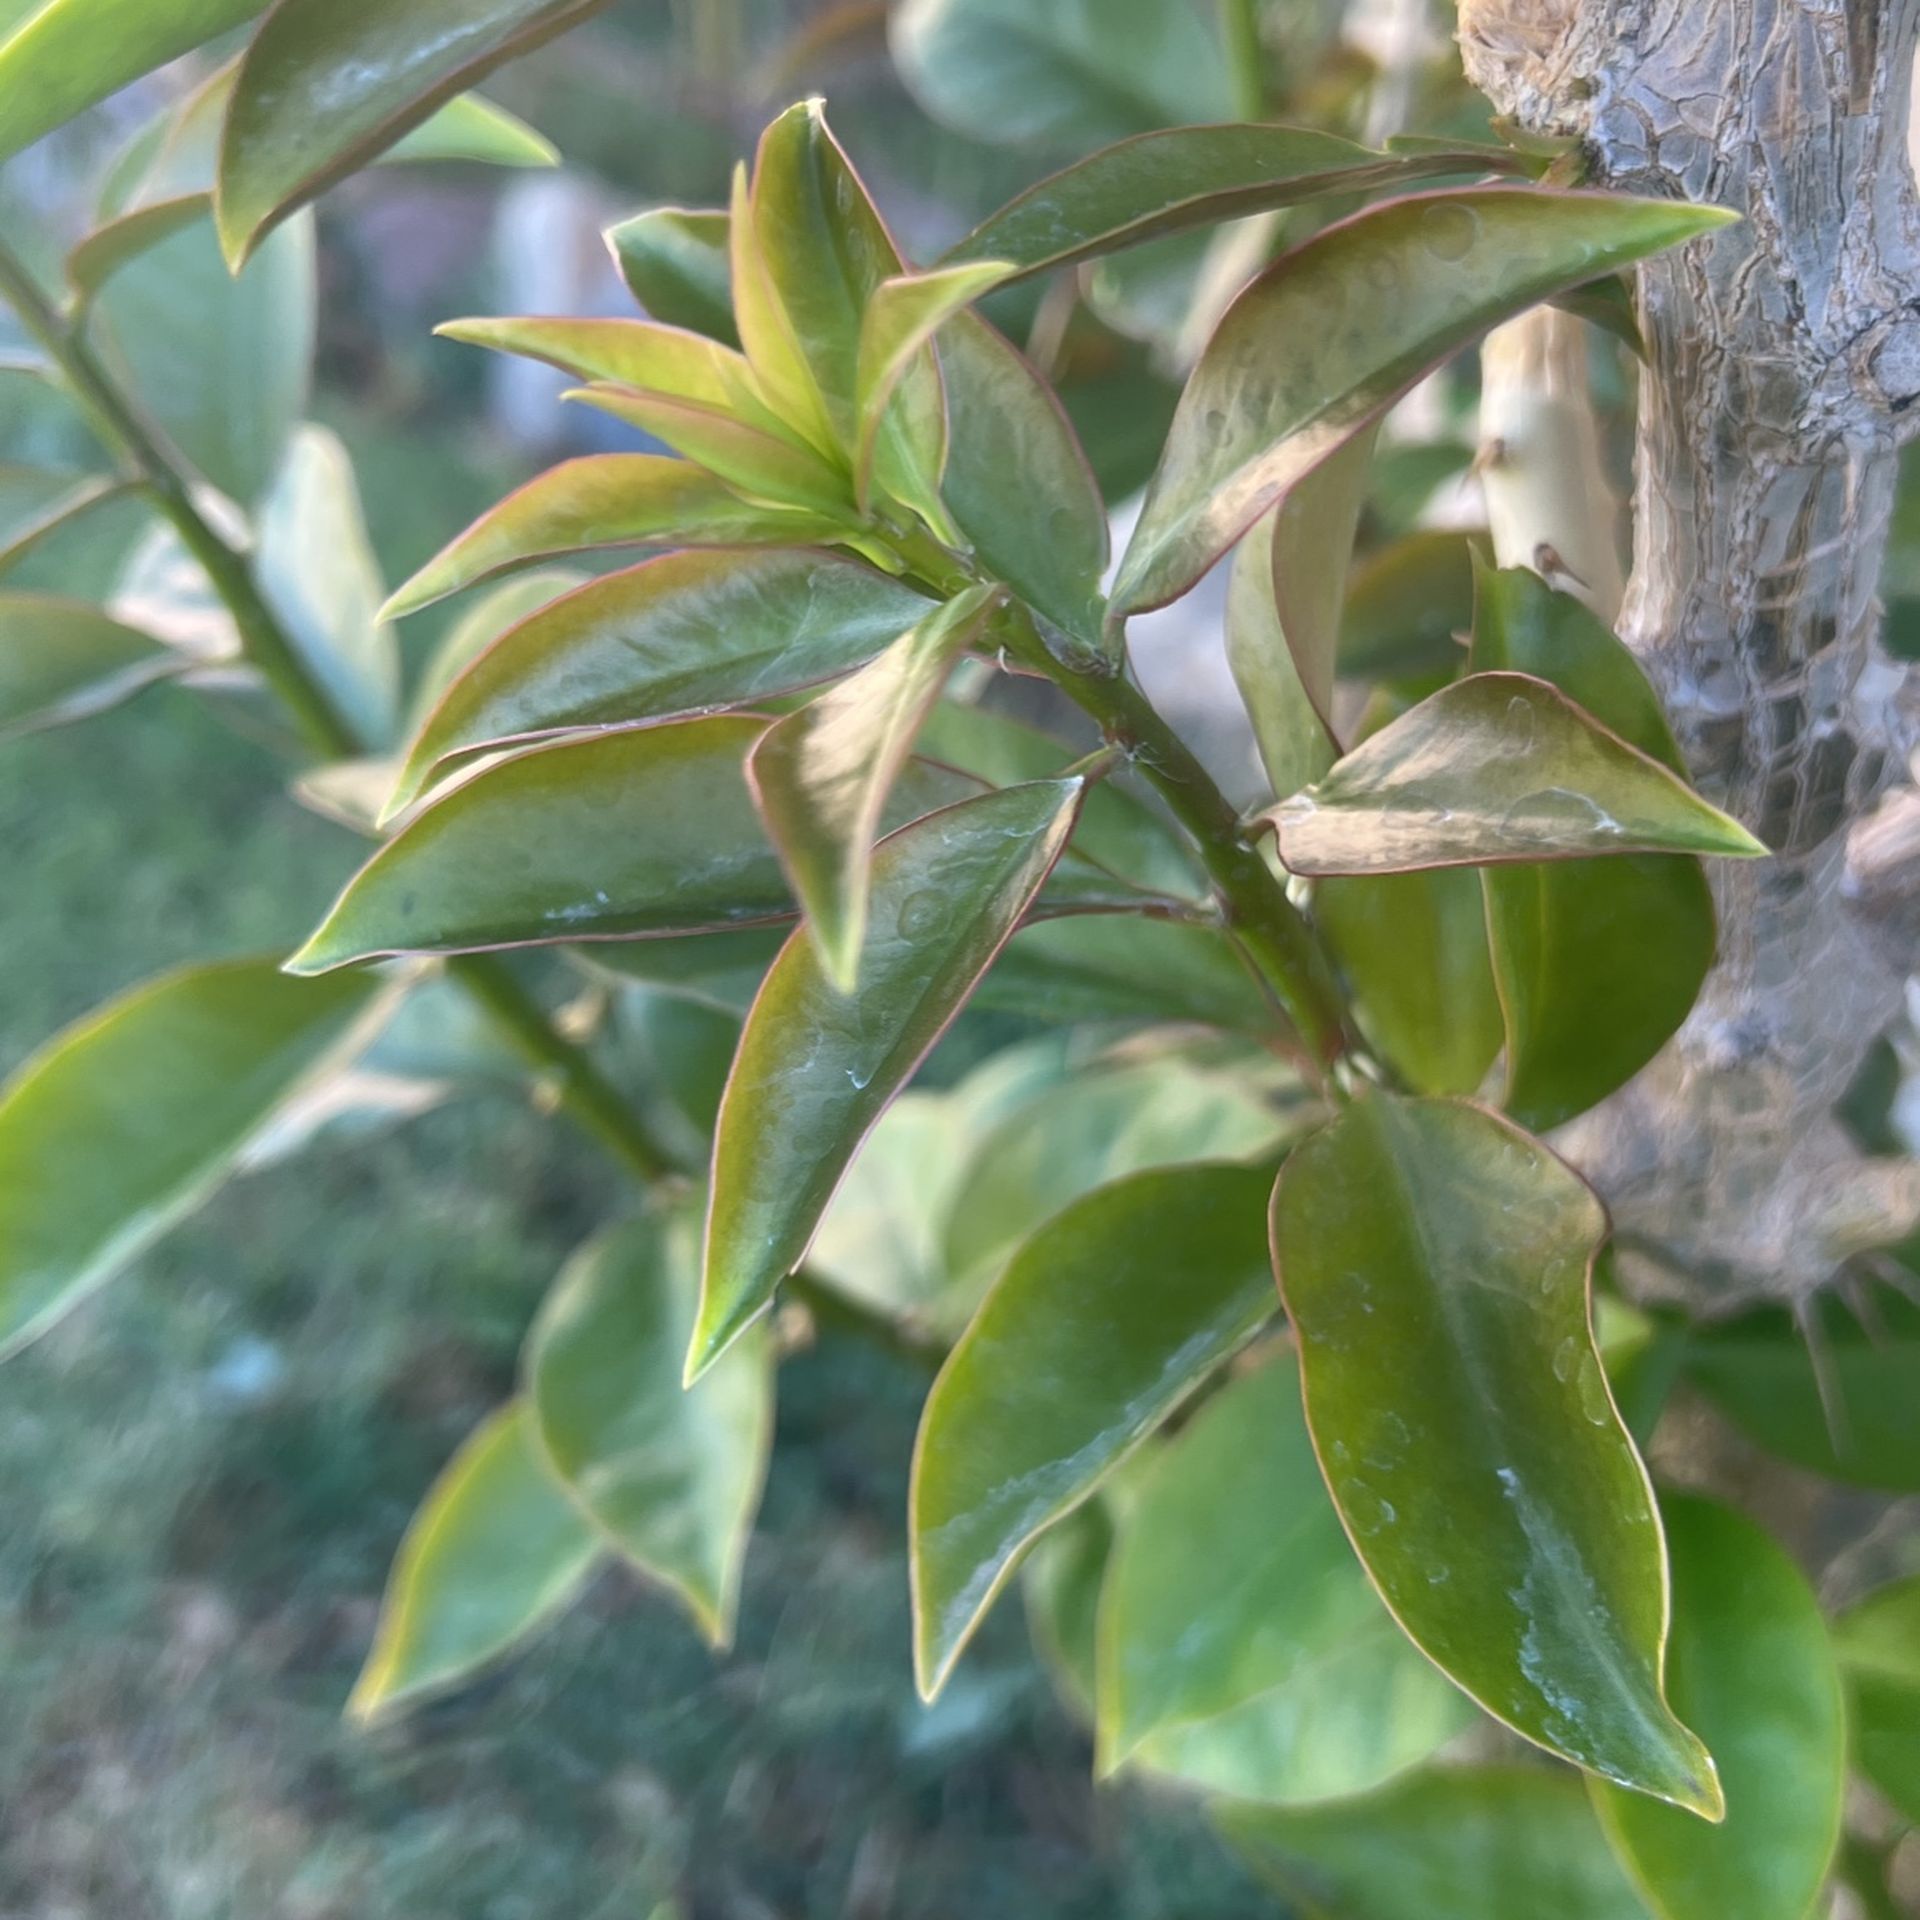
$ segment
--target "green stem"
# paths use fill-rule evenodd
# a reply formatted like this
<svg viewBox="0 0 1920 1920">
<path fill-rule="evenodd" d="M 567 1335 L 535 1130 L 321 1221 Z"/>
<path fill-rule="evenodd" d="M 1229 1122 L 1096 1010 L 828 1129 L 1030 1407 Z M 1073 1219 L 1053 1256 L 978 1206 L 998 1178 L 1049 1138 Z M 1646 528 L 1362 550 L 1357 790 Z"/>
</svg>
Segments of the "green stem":
<svg viewBox="0 0 1920 1920">
<path fill-rule="evenodd" d="M 1265 119 L 1268 109 L 1265 57 L 1260 31 L 1259 0 L 1220 0 L 1220 22 L 1234 98 L 1235 114 L 1249 121 Z"/>
<path fill-rule="evenodd" d="M 211 525 L 194 503 L 189 478 L 160 435 L 101 364 L 83 335 L 63 318 L 16 255 L 0 243 L 0 292 L 58 368 L 107 447 L 117 450 L 208 577 L 235 620 L 244 654 L 287 707 L 314 749 L 329 759 L 363 752 L 364 744 L 318 683 L 257 586 L 246 557 Z"/>
<path fill-rule="evenodd" d="M 585 1050 L 563 1036 L 505 961 L 495 954 L 473 953 L 448 958 L 447 972 L 486 1010 L 496 1028 L 530 1064 L 548 1075 L 566 1112 L 644 1185 L 653 1185 L 679 1176 L 674 1154 L 653 1136 L 649 1128 Z"/>
<path fill-rule="evenodd" d="M 1006 625 L 1010 653 L 1057 685 L 1099 725 L 1106 741 L 1122 750 L 1156 788 L 1195 842 L 1228 920 L 1317 1063 L 1330 1066 L 1346 1052 L 1349 1040 L 1343 1000 L 1330 962 L 1310 924 L 1287 897 L 1284 886 L 1244 837 L 1238 815 L 1197 757 L 1125 674 L 1072 664 L 1049 651 L 1029 621 L 1022 642 L 1018 625 Z M 981 577 L 965 561 L 921 532 L 894 535 L 893 543 L 902 561 L 929 589 L 947 598 Z"/>
</svg>

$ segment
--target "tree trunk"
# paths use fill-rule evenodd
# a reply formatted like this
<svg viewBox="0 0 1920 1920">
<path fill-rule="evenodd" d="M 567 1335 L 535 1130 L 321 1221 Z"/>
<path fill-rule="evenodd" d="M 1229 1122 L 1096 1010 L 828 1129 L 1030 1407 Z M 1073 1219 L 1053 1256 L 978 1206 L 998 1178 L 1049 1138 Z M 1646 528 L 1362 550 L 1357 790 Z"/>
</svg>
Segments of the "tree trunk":
<svg viewBox="0 0 1920 1920">
<path fill-rule="evenodd" d="M 1599 183 L 1737 208 L 1746 221 L 1642 268 L 1639 299 L 1648 348 L 1636 456 L 1634 558 L 1621 629 L 1662 689 L 1697 780 L 1777 851 L 1775 860 L 1716 866 L 1721 956 L 1700 1003 L 1677 1039 L 1630 1089 L 1569 1131 L 1564 1144 L 1607 1196 L 1637 1285 L 1723 1304 L 1762 1293 L 1805 1295 L 1852 1253 L 1899 1238 L 1920 1215 L 1920 1166 L 1861 1158 L 1832 1117 L 1833 1103 L 1899 1007 L 1920 916 L 1920 809 L 1906 765 L 1920 727 L 1920 686 L 1880 650 L 1877 584 L 1889 530 L 1903 417 L 1920 397 L 1920 213 L 1906 146 L 1920 0 L 1459 0 L 1467 69 L 1502 109 L 1531 129 L 1579 135 Z"/>
</svg>

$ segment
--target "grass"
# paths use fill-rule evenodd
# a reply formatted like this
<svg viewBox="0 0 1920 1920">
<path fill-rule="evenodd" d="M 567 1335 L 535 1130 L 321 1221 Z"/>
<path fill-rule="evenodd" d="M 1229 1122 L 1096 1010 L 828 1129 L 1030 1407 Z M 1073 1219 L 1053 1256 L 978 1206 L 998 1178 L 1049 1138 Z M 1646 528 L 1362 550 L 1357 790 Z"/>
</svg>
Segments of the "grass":
<svg viewBox="0 0 1920 1920">
<path fill-rule="evenodd" d="M 1008 1605 L 938 1710 L 919 1709 L 909 1687 L 901 1515 L 920 1382 L 874 1353 L 833 1347 L 799 1358 L 783 1374 L 780 1449 L 749 1571 L 739 1652 L 715 1663 L 667 1603 L 621 1572 L 502 1671 L 397 1727 L 366 1735 L 340 1721 L 395 1543 L 419 1494 L 461 1436 L 510 1386 L 518 1338 L 558 1262 L 623 1196 L 589 1148 L 500 1088 L 382 1137 L 332 1145 L 241 1180 L 4 1374 L 0 1470 L 10 1494 L 0 1550 L 0 1912 L 15 1920 L 803 1920 L 934 1920 L 964 1914 L 1223 1920 L 1272 1912 L 1182 1803 L 1090 1789 L 1086 1743 L 1053 1702 Z M 275 763 L 186 696 L 165 691 L 78 730 L 29 740 L 0 755 L 0 845 L 8 849 L 0 1068 L 109 993 L 180 959 L 292 944 L 352 862 L 352 843 L 279 797 Z"/>
</svg>

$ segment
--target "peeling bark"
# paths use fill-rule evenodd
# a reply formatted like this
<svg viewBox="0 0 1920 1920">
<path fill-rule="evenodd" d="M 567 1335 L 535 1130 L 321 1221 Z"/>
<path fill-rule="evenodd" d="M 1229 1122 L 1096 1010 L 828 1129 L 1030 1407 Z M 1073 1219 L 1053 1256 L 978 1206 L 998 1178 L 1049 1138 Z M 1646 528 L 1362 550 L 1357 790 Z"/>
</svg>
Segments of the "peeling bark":
<svg viewBox="0 0 1920 1920">
<path fill-rule="evenodd" d="M 1860 1159 L 1830 1115 L 1867 1049 L 1897 1012 L 1920 921 L 1920 840 L 1907 761 L 1920 731 L 1920 684 L 1880 651 L 1877 583 L 1888 534 L 1900 438 L 1920 421 L 1920 214 L 1906 148 L 1920 0 L 1460 0 L 1460 37 L 1469 72 L 1502 109 L 1530 128 L 1580 136 L 1595 175 L 1610 186 L 1737 207 L 1746 221 L 1642 268 L 1639 294 L 1648 349 L 1636 460 L 1634 560 L 1621 629 L 1662 689 L 1698 783 L 1778 851 L 1774 861 L 1718 865 L 1721 957 L 1696 1010 L 1675 1042 L 1629 1090 L 1569 1131 L 1564 1143 L 1606 1193 L 1640 1286 L 1728 1304 L 1756 1293 L 1805 1294 L 1852 1252 L 1899 1237 L 1920 1215 L 1920 1167 Z"/>
</svg>

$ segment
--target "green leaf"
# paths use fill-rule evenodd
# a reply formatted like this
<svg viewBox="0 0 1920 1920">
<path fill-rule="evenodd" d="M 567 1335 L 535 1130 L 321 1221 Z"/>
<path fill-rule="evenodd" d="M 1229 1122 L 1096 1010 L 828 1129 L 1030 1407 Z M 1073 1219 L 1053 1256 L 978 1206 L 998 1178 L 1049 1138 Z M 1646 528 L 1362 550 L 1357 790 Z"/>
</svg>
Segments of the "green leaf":
<svg viewBox="0 0 1920 1920">
<path fill-rule="evenodd" d="M 1363 501 L 1374 436 L 1366 431 L 1342 448 L 1242 539 L 1234 557 L 1228 588 L 1226 636 L 1228 659 L 1275 795 L 1287 795 L 1324 777 L 1340 753 L 1331 720 L 1336 658 L 1349 559 Z"/>
<path fill-rule="evenodd" d="M 243 505 L 252 505 L 280 469 L 292 432 L 308 408 L 315 334 L 316 268 L 313 223 L 302 216 L 279 231 L 237 278 L 228 272 L 211 227 L 195 223 L 127 261 L 97 296 L 90 311 L 90 332 L 111 367 L 127 381 L 166 435 L 202 477 Z"/>
<path fill-rule="evenodd" d="M 1260 1874 L 1309 1914 L 1344 1920 L 1645 1920 L 1645 1909 L 1613 1857 L 1577 1781 L 1561 1774 L 1503 1766 L 1425 1771 L 1373 1795 L 1314 1808 L 1218 1807 L 1214 1817 L 1227 1840 Z"/>
<path fill-rule="evenodd" d="M 1023 357 L 979 316 L 963 312 L 942 330 L 938 351 L 948 399 L 949 445 L 942 497 L 986 571 L 1014 589 L 1038 614 L 1085 644 L 1098 643 L 1100 585 L 1109 554 L 1107 513 L 1086 458 L 1057 398 Z M 1007 477 L 1018 474 L 1023 485 L 1010 487 Z"/>
<path fill-rule="evenodd" d="M 1663 1503 L 1673 1582 L 1674 1629 L 1668 1659 L 1668 1687 L 1676 1708 L 1712 1743 L 1724 1788 L 1727 1818 L 1718 1827 L 1616 1787 L 1594 1782 L 1595 1804 L 1616 1850 L 1662 1920 L 1805 1920 L 1826 1881 L 1839 1839 L 1847 1741 L 1840 1681 L 1825 1622 L 1805 1580 L 1786 1554 L 1755 1524 L 1725 1507 L 1695 1498 L 1672 1498 Z"/>
<path fill-rule="evenodd" d="M 1114 1530 L 1107 1503 L 1098 1493 L 1045 1531 L 1034 1543 L 1023 1563 L 1020 1574 L 1030 1635 L 1037 1653 L 1069 1710 L 1090 1727 L 1095 1709 L 1097 1610 L 1103 1581 L 1111 1559 Z"/>
<path fill-rule="evenodd" d="M 1284 1353 L 1219 1392 L 1147 1468 L 1123 1523 L 1102 1593 L 1099 1616 L 1098 1739 L 1103 1772 L 1134 1757 L 1212 1786 L 1268 1801 L 1311 1801 L 1361 1793 L 1426 1758 L 1467 1724 L 1472 1712 L 1455 1689 L 1412 1646 L 1374 1593 L 1327 1497 L 1302 1414 L 1298 1368 Z"/>
<path fill-rule="evenodd" d="M 197 225 L 210 210 L 211 196 L 206 192 L 192 192 L 152 201 L 101 225 L 76 244 L 66 257 L 65 272 L 76 310 L 84 310 L 105 284 L 120 268 L 185 228 Z"/>
<path fill-rule="evenodd" d="M 309 423 L 294 433 L 283 468 L 262 503 L 256 529 L 256 571 L 260 587 L 308 670 L 362 742 L 378 748 L 392 743 L 399 719 L 400 665 L 396 635 L 380 616 L 385 591 L 365 521 L 351 459 L 336 434 Z"/>
<path fill-rule="evenodd" d="M 1144 1023 L 1192 1021 L 1270 1040 L 1283 1030 L 1283 1022 L 1247 960 L 1229 936 L 1213 927 L 1119 915 L 1093 915 L 1026 927 L 1018 933 L 981 984 L 981 1006 L 1051 1021 Z"/>
<path fill-rule="evenodd" d="M 647 454 L 603 454 L 571 459 L 541 474 L 482 515 L 407 581 L 381 609 L 384 618 L 401 618 L 471 586 L 549 559 L 608 547 L 648 545 L 667 547 L 805 545 L 833 539 L 840 528 L 825 518 L 749 503 L 690 460 Z"/>
<path fill-rule="evenodd" d="M 413 693 L 408 732 L 418 733 L 455 680 L 501 636 L 539 612 L 565 594 L 587 584 L 587 577 L 572 569 L 556 568 L 525 573 L 498 583 L 475 598 L 447 628 L 421 668 Z M 372 817 L 377 821 L 388 809 L 400 764 L 397 758 L 386 761 L 386 779 L 377 797 Z"/>
<path fill-rule="evenodd" d="M 126 500 L 139 491 L 132 481 L 110 475 L 75 476 L 0 464 L 0 574 L 16 566 L 46 542 L 104 507 Z"/>
<path fill-rule="evenodd" d="M 1087 791 L 1073 845 L 1096 863 L 1142 891 L 1197 902 L 1208 897 L 1208 885 L 1184 839 L 1171 822 L 1125 783 L 1125 772 L 1117 771 Z M 931 759 L 959 768 L 992 786 L 1057 776 L 1081 752 L 1045 732 L 990 709 L 948 699 L 936 705 L 920 731 L 921 750 Z"/>
<path fill-rule="evenodd" d="M 361 1020 L 376 1008 L 377 982 L 355 977 L 317 985 L 285 979 L 270 958 L 202 965 L 162 976 L 110 1002 L 48 1042 L 0 1088 L 0 1353 L 25 1344 L 207 1198 L 284 1103 L 359 1039 Z"/>
<path fill-rule="evenodd" d="M 1480 1087 L 1502 1044 L 1502 1014 L 1491 963 L 1481 887 L 1471 871 L 1430 869 L 1399 874 L 1325 878 L 1314 886 L 1313 915 L 1351 985 L 1360 1030 L 1412 1091 L 1429 1094 L 1471 1094 Z"/>
<path fill-rule="evenodd" d="M 561 157 L 553 143 L 516 115 L 477 94 L 463 94 L 450 100 L 379 157 L 384 164 L 459 162 L 515 169 L 543 169 L 558 166 Z"/>
<path fill-rule="evenodd" d="M 309 942 L 287 964 L 294 973 L 318 973 L 386 953 L 459 951 L 688 932 L 788 917 L 794 910 L 784 873 L 762 832 L 742 774 L 742 761 L 767 724 L 758 718 L 719 716 L 550 744 L 503 760 L 417 814 L 355 875 Z"/>
<path fill-rule="evenodd" d="M 1907 1821 L 1920 1826 L 1920 1575 L 1876 1589 L 1835 1621 L 1835 1639 L 1851 1702 L 1851 1717 L 1858 1767 Z"/>
<path fill-rule="evenodd" d="M 930 115 L 970 137 L 1002 144 L 1033 142 L 1087 146 L 1162 126 L 1223 118 L 1232 94 L 1221 49 L 1196 8 L 1153 0 L 1054 0 L 1040 8 L 1021 0 L 909 0 L 889 16 L 894 59 L 910 91 Z"/>
<path fill-rule="evenodd" d="M 1430 696 L 1344 757 L 1324 780 L 1283 801 L 1262 818 L 1276 829 L 1282 861 L 1296 874 L 1377 873 L 1432 867 L 1654 852 L 1763 856 L 1768 850 L 1739 824 L 1698 797 L 1677 775 L 1606 729 L 1554 687 L 1528 674 L 1477 673 Z"/>
<path fill-rule="evenodd" d="M 479 76 L 579 23 L 605 5 L 605 0 L 299 0 L 297 0 L 281 0 L 242 56 L 222 136 L 215 210 L 223 249 L 236 265 L 246 260 L 269 230 L 298 208 L 399 141 Z"/>
<path fill-rule="evenodd" d="M 747 766 L 757 805 L 790 876 L 828 980 L 843 994 L 854 991 L 865 933 L 872 848 L 888 792 L 914 749 L 917 732 L 959 656 L 977 639 L 1000 594 L 992 585 L 969 589 L 919 622 L 865 667 L 768 729 L 754 749 Z"/>
<path fill-rule="evenodd" d="M 1497 150 L 1438 148 L 1412 153 L 1381 153 L 1325 133 L 1287 126 L 1234 124 L 1171 127 L 1119 141 L 1027 188 L 948 251 L 946 261 L 1004 260 L 1024 276 L 1140 244 L 1154 238 L 1323 197 L 1371 193 L 1448 175 L 1492 171 L 1501 158 Z"/>
<path fill-rule="evenodd" d="M 1812 1333 L 1803 1332 L 1788 1309 L 1767 1306 L 1729 1320 L 1698 1325 L 1689 1335 L 1686 1375 L 1748 1438 L 1770 1453 L 1828 1479 L 1893 1492 L 1920 1493 L 1920 1307 L 1895 1287 L 1873 1287 L 1866 1297 L 1867 1325 L 1857 1323 L 1837 1299 L 1817 1296 L 1808 1304 Z M 1819 1342 L 1818 1364 L 1808 1338 Z"/>
<path fill-rule="evenodd" d="M 1488 868 L 1482 874 L 1493 960 L 1506 1024 L 1506 1108 L 1529 1127 L 1549 1128 L 1588 1108 L 1637 1073 L 1671 1037 L 1692 1006 L 1714 956 L 1715 916 L 1704 872 L 1693 859 L 1654 855 L 1613 860 Z M 1583 604 L 1524 569 L 1477 569 L 1477 602 L 1471 668 L 1525 671 L 1547 680 L 1634 747 L 1684 777 L 1684 765 L 1653 690 L 1632 655 Z"/>
<path fill-rule="evenodd" d="M 1086 1065 L 1058 1085 L 1045 1088 L 1005 1118 L 960 1167 L 944 1230 L 944 1263 L 959 1290 L 976 1298 L 1026 1239 L 1047 1220 L 1092 1189 L 1146 1168 L 1206 1160 L 1273 1159 L 1287 1130 L 1287 1119 L 1271 1097 L 1275 1091 L 1239 1060 L 1223 1071 L 1171 1056 Z"/>
<path fill-rule="evenodd" d="M 1410 386 L 1488 328 L 1557 292 L 1727 223 L 1733 217 L 1715 208 L 1518 186 L 1439 192 L 1390 203 L 1322 232 L 1259 276 L 1232 304 L 1190 378 L 1111 599 L 1115 618 L 1164 604 L 1187 590 L 1240 534 L 1331 453 L 1380 417 Z"/>
<path fill-rule="evenodd" d="M 723 1648 L 732 1641 L 744 1555 L 765 1476 L 772 1436 L 775 1356 L 763 1329 L 754 1329 L 690 1391 L 682 1388 L 679 1365 L 694 1323 L 699 1285 L 700 1209 L 697 1201 L 681 1200 L 598 1235 L 568 1262 L 533 1326 L 523 1360 L 525 1391 L 548 1462 L 584 1513 L 629 1560 L 676 1591 L 711 1644 Z"/>
<path fill-rule="evenodd" d="M 700 332 L 729 345 L 740 344 L 733 314 L 728 213 L 722 210 L 704 211 L 661 206 L 610 227 L 606 235 L 617 268 L 646 313 L 654 320 Z"/>
<path fill-rule="evenodd" d="M 1009 1265 L 943 1368 L 928 1399 L 916 1446 L 909 1515 L 917 1684 L 929 1699 L 944 1683 L 972 1633 L 1036 1536 L 1072 1509 L 1274 1310 L 1260 1213 L 1266 1170 L 1231 1166 L 1192 1166 L 1137 1174 L 1077 1201 L 1032 1237 Z"/>
<path fill-rule="evenodd" d="M 42 593 L 0 593 L 0 742 L 42 728 L 66 724 L 101 712 L 193 664 L 190 658 L 113 619 L 89 602 Z"/>
<path fill-rule="evenodd" d="M 580 728 L 625 725 L 746 703 L 836 677 L 868 660 L 932 610 L 926 597 L 861 563 L 812 552 L 672 553 L 590 583 L 540 611 L 504 635 L 454 682 L 409 749 L 392 805 L 399 808 L 421 792 L 442 760 L 502 741 L 524 741 Z"/>
<path fill-rule="evenodd" d="M 893 276 L 874 289 L 862 316 L 857 357 L 855 473 L 857 497 L 864 503 L 869 495 L 893 399 L 942 326 L 1008 276 L 1004 263 L 991 261 Z M 947 432 L 943 408 L 935 432 L 917 454 L 922 466 L 937 478 L 945 467 Z M 902 427 L 911 435 L 919 424 L 910 419 Z"/>
<path fill-rule="evenodd" d="M 849 486 L 818 454 L 776 431 L 748 422 L 719 407 L 655 393 L 643 393 L 612 384 L 595 384 L 563 393 L 562 400 L 581 401 L 643 430 L 690 460 L 697 461 L 746 496 L 767 505 L 797 509 L 848 524 L 856 518 Z"/>
<path fill-rule="evenodd" d="M 1472 543 L 1467 535 L 1445 530 L 1422 530 L 1391 542 L 1352 569 L 1337 658 L 1341 676 L 1362 680 L 1417 681 L 1429 676 L 1451 678 L 1463 660 L 1462 638 L 1470 631 L 1474 614 Z"/>
<path fill-rule="evenodd" d="M 454 319 L 435 326 L 437 336 L 496 351 L 540 360 L 582 380 L 612 384 L 729 412 L 768 433 L 784 433 L 779 422 L 758 397 L 749 365 L 740 353 L 697 333 L 642 320 L 615 318 L 561 318 L 503 316 Z"/>
<path fill-rule="evenodd" d="M 823 1212 L 862 1141 L 959 1009 L 1036 896 L 1071 833 L 1084 783 L 1070 778 L 992 792 L 931 814 L 885 840 L 873 858 L 868 933 L 856 997 L 843 999 L 823 973 L 814 944 L 801 933 L 776 958 L 748 1017 L 718 1120 L 700 1322 L 689 1355 L 688 1376 L 694 1379 L 769 1302 L 779 1281 L 798 1266 Z"/>
<path fill-rule="evenodd" d="M 531 1635 L 571 1602 L 605 1551 L 600 1536 L 555 1483 L 541 1459 L 530 1411 L 517 1399 L 490 1417 L 465 1441 L 429 1492 L 403 1538 L 393 1567 L 371 1653 L 348 1702 L 348 1713 L 364 1722 L 460 1682 Z"/>
<path fill-rule="evenodd" d="M 602 943 L 580 947 L 575 957 L 597 974 L 659 990 L 706 1008 L 743 1015 L 757 993 L 770 965 L 791 935 L 790 925 L 776 924 L 679 937 Z"/>
<path fill-rule="evenodd" d="M 1592 1191 L 1541 1145 L 1495 1116 L 1467 1104 L 1368 1094 L 1296 1149 L 1283 1166 L 1271 1208 L 1275 1266 L 1301 1351 L 1308 1422 L 1335 1502 L 1374 1581 L 1410 1637 L 1465 1691 L 1526 1738 L 1592 1771 L 1717 1818 L 1721 1799 L 1708 1751 L 1668 1709 L 1660 1685 L 1668 1620 L 1665 1557 L 1649 1481 L 1610 1397 L 1589 1326 L 1589 1274 L 1607 1223 Z"/>
<path fill-rule="evenodd" d="M 134 80 L 263 12 L 268 0 L 29 0 L 9 7 L 0 34 L 0 160 L 12 156 Z"/>
</svg>

